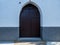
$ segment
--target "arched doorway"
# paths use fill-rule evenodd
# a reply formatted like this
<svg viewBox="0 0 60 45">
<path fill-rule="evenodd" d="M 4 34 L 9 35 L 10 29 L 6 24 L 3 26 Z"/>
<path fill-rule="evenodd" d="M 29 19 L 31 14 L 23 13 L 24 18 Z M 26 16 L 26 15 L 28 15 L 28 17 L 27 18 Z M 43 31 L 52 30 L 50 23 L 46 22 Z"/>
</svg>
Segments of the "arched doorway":
<svg viewBox="0 0 60 45">
<path fill-rule="evenodd" d="M 20 22 L 19 27 L 20 25 L 19 30 L 19 37 L 40 37 L 41 36 L 40 33 L 40 13 L 37 7 L 31 4 L 29 4 L 23 7 L 21 12 L 20 15 L 19 24 Z"/>
</svg>

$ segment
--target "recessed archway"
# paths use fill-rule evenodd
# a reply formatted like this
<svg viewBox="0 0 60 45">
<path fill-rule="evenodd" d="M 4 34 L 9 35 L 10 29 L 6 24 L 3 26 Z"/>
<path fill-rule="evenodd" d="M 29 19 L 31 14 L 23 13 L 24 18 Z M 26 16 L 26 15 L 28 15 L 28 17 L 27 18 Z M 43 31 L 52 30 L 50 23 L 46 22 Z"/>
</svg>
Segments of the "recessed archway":
<svg viewBox="0 0 60 45">
<path fill-rule="evenodd" d="M 20 12 L 19 25 L 19 37 L 41 37 L 41 35 L 40 30 L 41 32 L 40 27 L 40 13 L 37 7 L 32 4 L 27 4 L 27 5 L 23 7 L 21 13 Z"/>
</svg>

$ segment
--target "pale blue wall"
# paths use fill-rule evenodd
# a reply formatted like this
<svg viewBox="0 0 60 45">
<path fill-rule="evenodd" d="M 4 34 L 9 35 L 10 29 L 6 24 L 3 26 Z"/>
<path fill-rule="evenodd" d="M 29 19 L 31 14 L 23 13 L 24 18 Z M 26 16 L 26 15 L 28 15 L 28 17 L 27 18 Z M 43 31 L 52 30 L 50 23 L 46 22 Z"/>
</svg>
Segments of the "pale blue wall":
<svg viewBox="0 0 60 45">
<path fill-rule="evenodd" d="M 17 27 L 18 25 L 18 18 L 19 12 L 20 8 L 19 10 L 20 6 L 19 1 L 17 0 L 0 0 L 0 28 L 1 26 L 3 27 L 7 26 L 5 27 Z"/>
<path fill-rule="evenodd" d="M 25 5 L 25 4 L 28 0 L 0 0 L 0 27 L 18 27 L 19 26 L 19 14 L 20 14 L 20 12 L 23 5 Z M 42 21 L 41 22 L 42 22 L 42 25 L 43 27 L 54 27 L 54 26 L 60 26 L 60 0 L 39 0 L 38 2 L 37 0 L 31 0 L 34 2 L 39 6 L 42 14 L 41 14 L 41 19 Z M 50 33 L 48 34 L 48 29 L 47 29 L 47 33 L 44 32 L 44 34 L 47 34 L 47 35 L 43 35 L 46 36 L 46 38 L 44 37 L 46 40 L 50 38 L 52 40 L 52 38 L 50 38 L 51 36 L 50 37 L 48 37 L 49 35 L 53 34 L 52 36 L 53 36 L 53 38 L 54 38 L 54 35 L 55 33 Z M 58 31 L 55 31 L 56 32 L 56 36 L 55 37 L 57 37 L 58 38 L 58 41 L 60 38 L 58 38 L 60 36 L 58 35 L 60 32 L 58 27 Z M 51 30 L 52 30 L 52 32 L 54 32 L 53 30 L 54 30 L 55 28 L 53 30 L 51 29 L 50 32 L 51 32 Z M 16 36 L 18 35 L 18 31 Z M 21 4 L 18 3 L 21 2 Z M 57 28 L 56 29 L 57 30 Z M 6 30 L 7 31 L 7 30 Z M 17 31 L 17 30 L 16 30 Z M 4 32 L 3 32 L 4 33 Z M 59 32 L 59 33 L 58 32 Z M 1 35 L 2 36 L 2 35 Z M 58 36 L 58 37 L 57 37 Z M 53 39 L 54 40 L 54 39 Z"/>
<path fill-rule="evenodd" d="M 19 26 L 18 22 L 19 24 L 19 16 L 20 10 L 22 7 L 28 0 L 24 1 L 26 0 L 0 0 L 0 27 L 18 27 Z M 34 3 L 35 1 L 36 5 L 37 3 L 40 8 L 42 12 L 42 16 L 43 16 L 41 20 L 44 21 L 42 23 L 44 24 L 41 26 L 45 26 L 43 27 L 48 26 L 60 26 L 60 0 L 42 0 L 36 1 L 38 0 L 32 0 Z M 18 3 L 21 2 L 21 4 Z"/>
</svg>

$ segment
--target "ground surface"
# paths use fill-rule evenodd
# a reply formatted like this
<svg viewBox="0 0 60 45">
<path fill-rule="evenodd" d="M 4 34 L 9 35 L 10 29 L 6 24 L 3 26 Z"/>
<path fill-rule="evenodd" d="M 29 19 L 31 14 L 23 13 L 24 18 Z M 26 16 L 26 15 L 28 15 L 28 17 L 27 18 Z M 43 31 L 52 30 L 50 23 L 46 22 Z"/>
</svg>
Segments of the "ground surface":
<svg viewBox="0 0 60 45">
<path fill-rule="evenodd" d="M 36 45 L 36 44 L 28 42 L 20 42 L 22 43 L 19 42 L 17 43 L 1 43 L 0 45 Z"/>
<path fill-rule="evenodd" d="M 45 43 L 39 42 L 0 42 L 0 45 L 38 45 L 43 44 Z"/>
</svg>

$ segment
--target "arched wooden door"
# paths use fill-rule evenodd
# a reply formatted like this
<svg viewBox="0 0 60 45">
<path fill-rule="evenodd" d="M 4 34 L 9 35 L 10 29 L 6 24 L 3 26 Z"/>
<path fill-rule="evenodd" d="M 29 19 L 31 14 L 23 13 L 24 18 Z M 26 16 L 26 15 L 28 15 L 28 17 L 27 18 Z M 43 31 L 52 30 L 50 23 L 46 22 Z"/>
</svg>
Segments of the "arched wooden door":
<svg viewBox="0 0 60 45">
<path fill-rule="evenodd" d="M 19 33 L 19 37 L 40 37 L 40 14 L 38 8 L 31 4 L 29 4 L 24 7 L 23 8 L 20 14 L 20 20 L 19 18 L 20 22 L 20 26 Z"/>
</svg>

